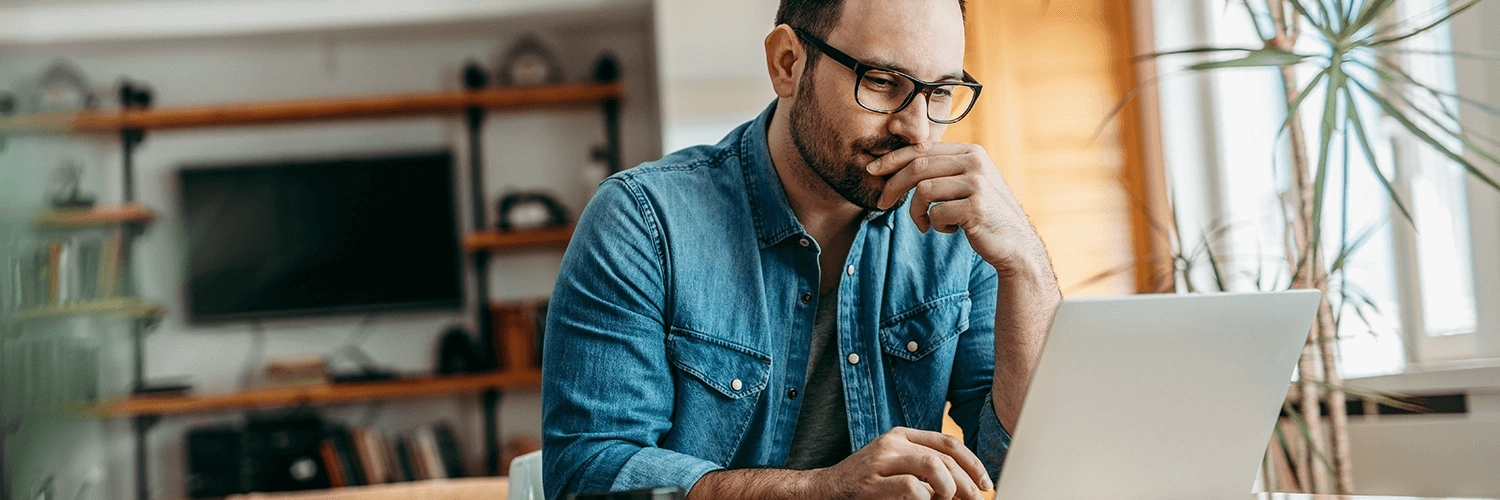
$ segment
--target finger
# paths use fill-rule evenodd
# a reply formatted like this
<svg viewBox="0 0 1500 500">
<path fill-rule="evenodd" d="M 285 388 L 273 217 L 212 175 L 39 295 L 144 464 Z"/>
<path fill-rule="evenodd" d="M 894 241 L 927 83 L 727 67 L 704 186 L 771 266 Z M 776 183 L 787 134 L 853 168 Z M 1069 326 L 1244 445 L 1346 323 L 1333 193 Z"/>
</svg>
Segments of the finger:
<svg viewBox="0 0 1500 500">
<path fill-rule="evenodd" d="M 962 173 L 965 167 L 962 156 L 956 155 L 922 156 L 909 162 L 907 166 L 896 172 L 887 179 L 885 187 L 876 205 L 884 209 L 902 194 L 915 188 L 920 182 L 929 179 L 952 176 Z"/>
<path fill-rule="evenodd" d="M 956 490 L 954 498 L 965 500 L 982 500 L 982 492 L 980 488 L 970 476 L 952 458 L 947 455 L 940 455 L 949 471 L 950 476 L 955 482 Z"/>
<path fill-rule="evenodd" d="M 931 486 L 912 475 L 903 475 L 885 477 L 878 483 L 873 496 L 875 498 L 881 498 L 927 500 L 934 498 Z"/>
<path fill-rule="evenodd" d="M 944 454 L 929 447 L 913 443 L 905 439 L 899 439 L 888 442 L 886 459 L 876 463 L 874 469 L 875 475 L 887 477 L 912 476 L 929 485 L 932 490 L 933 498 L 945 500 L 953 498 L 958 489 L 952 470 L 943 459 Z"/>
<path fill-rule="evenodd" d="M 925 156 L 940 155 L 956 155 L 967 151 L 970 145 L 962 143 L 933 142 L 915 144 L 893 151 L 873 161 L 865 167 L 871 175 L 887 175 L 904 167 L 914 159 Z"/>
<path fill-rule="evenodd" d="M 913 429 L 898 428 L 903 430 L 902 435 L 913 443 L 928 447 L 943 453 L 953 458 L 972 479 L 985 490 L 989 490 L 993 488 L 983 463 L 958 438 L 937 432 Z"/>
<path fill-rule="evenodd" d="M 931 206 L 926 215 L 928 219 L 927 222 L 931 228 L 939 232 L 951 234 L 961 229 L 969 229 L 974 222 L 973 200 L 967 198 L 952 201 L 948 201 Z"/>
<path fill-rule="evenodd" d="M 939 500 L 952 500 L 959 491 L 958 484 L 951 470 L 943 459 L 943 455 L 928 449 L 921 452 L 919 460 L 914 461 L 919 468 L 912 473 L 917 474 L 918 478 L 922 479 L 932 488 L 932 498 Z"/>
<path fill-rule="evenodd" d="M 920 230 L 924 232 L 931 226 L 928 216 L 930 208 L 935 208 L 931 204 L 937 202 L 945 202 L 967 198 L 975 192 L 972 184 L 960 176 L 950 176 L 923 180 L 916 185 L 909 208 L 910 215 Z"/>
</svg>

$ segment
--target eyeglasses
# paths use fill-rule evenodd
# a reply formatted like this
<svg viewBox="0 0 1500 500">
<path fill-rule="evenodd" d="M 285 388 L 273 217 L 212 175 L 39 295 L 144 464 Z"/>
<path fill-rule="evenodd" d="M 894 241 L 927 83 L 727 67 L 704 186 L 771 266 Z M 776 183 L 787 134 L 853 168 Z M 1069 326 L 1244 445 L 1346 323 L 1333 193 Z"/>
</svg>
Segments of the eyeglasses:
<svg viewBox="0 0 1500 500">
<path fill-rule="evenodd" d="M 965 71 L 961 82 L 926 82 L 897 71 L 868 65 L 801 30 L 793 28 L 799 37 L 815 46 L 827 56 L 852 70 L 856 77 L 855 97 L 858 104 L 870 111 L 885 114 L 893 114 L 899 112 L 909 105 L 918 94 L 923 94 L 928 102 L 927 112 L 929 120 L 941 124 L 952 124 L 967 116 L 983 87 Z"/>
</svg>

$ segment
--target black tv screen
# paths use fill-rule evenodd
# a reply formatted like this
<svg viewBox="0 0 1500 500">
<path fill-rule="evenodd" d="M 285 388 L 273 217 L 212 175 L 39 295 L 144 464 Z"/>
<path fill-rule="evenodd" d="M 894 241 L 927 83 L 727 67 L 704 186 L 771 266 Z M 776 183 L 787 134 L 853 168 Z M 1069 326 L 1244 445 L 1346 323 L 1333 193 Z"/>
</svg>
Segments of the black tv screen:
<svg viewBox="0 0 1500 500">
<path fill-rule="evenodd" d="M 212 322 L 273 315 L 305 315 L 407 307 L 457 307 L 462 301 L 461 257 L 454 199 L 451 153 L 432 153 L 371 158 L 187 168 L 180 170 L 181 205 L 188 241 L 188 277 L 186 295 L 191 322 Z"/>
</svg>

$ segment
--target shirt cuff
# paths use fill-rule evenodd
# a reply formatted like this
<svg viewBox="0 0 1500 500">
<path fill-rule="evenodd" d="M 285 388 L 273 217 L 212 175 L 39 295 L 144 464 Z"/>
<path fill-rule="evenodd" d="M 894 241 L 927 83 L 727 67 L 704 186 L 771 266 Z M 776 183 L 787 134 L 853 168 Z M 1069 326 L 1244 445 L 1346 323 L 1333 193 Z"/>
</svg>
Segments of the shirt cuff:
<svg viewBox="0 0 1500 500">
<path fill-rule="evenodd" d="M 993 407 L 992 395 L 987 393 L 980 413 L 978 425 L 978 436 L 975 452 L 984 464 L 990 477 L 994 484 L 998 484 L 999 476 L 1011 442 L 1011 436 L 1000 421 Z"/>
<path fill-rule="evenodd" d="M 612 491 L 623 491 L 650 488 L 678 486 L 688 491 L 704 474 L 724 468 L 717 464 L 692 456 L 660 448 L 647 447 L 643 448 L 628 459 L 619 471 L 610 489 Z"/>
</svg>

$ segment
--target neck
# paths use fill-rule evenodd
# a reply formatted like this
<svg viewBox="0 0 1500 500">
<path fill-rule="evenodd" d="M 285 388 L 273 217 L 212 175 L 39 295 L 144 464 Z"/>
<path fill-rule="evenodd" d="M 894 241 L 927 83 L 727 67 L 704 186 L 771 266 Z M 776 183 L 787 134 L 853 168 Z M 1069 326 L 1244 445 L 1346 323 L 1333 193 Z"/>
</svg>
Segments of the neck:
<svg viewBox="0 0 1500 500">
<path fill-rule="evenodd" d="M 799 222 L 821 244 L 827 244 L 845 234 L 851 235 L 858 229 L 858 222 L 867 214 L 864 209 L 850 202 L 835 191 L 807 165 L 792 139 L 789 124 L 789 117 L 792 103 L 782 100 L 775 109 L 767 127 L 767 139 L 770 155 L 791 209 Z"/>
</svg>

